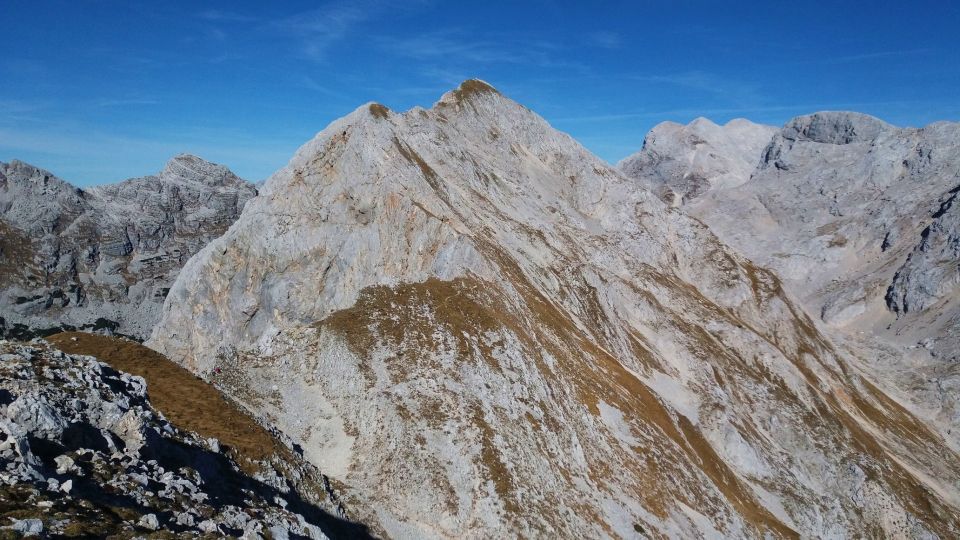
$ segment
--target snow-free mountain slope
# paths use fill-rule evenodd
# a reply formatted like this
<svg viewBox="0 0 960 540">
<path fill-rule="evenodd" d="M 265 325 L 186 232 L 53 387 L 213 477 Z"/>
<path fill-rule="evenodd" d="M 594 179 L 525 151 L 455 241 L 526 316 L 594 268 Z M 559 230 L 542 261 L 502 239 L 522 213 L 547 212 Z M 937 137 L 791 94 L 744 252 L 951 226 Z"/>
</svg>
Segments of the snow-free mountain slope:
<svg viewBox="0 0 960 540">
<path fill-rule="evenodd" d="M 608 537 L 669 536 L 778 537 L 852 535 L 951 536 L 958 528 L 960 461 L 941 439 L 861 376 L 785 292 L 776 276 L 730 251 L 701 224 L 668 207 L 534 114 L 480 81 L 467 81 L 432 107 L 397 114 L 378 104 L 365 105 L 324 129 L 271 178 L 230 229 L 189 261 L 173 285 L 149 345 L 211 380 L 299 442 L 307 457 L 372 514 L 357 517 L 395 538 L 523 536 Z"/>
<path fill-rule="evenodd" d="M 222 234 L 239 214 L 245 202 L 256 194 L 254 187 L 224 168 L 188 154 L 172 158 L 159 174 L 81 190 L 36 167 L 17 161 L 0 165 L 0 229 L 4 233 L 0 245 L 0 334 L 23 338 L 60 329 L 81 328 L 108 330 L 142 339 L 146 338 L 159 316 L 163 299 L 183 263 L 210 240 Z"/>
<path fill-rule="evenodd" d="M 715 187 L 682 208 L 708 225 L 719 237 L 759 263 L 775 270 L 811 312 L 837 329 L 838 339 L 849 340 L 853 352 L 870 365 L 869 369 L 884 383 L 899 388 L 916 409 L 928 416 L 960 447 L 960 365 L 956 362 L 960 349 L 960 254 L 955 198 L 960 185 L 960 124 L 941 122 L 920 129 L 895 127 L 867 115 L 845 112 L 823 112 L 796 118 L 785 125 L 758 155 L 758 166 L 733 187 Z M 661 160 L 680 159 L 686 155 L 682 136 L 671 142 L 660 140 L 659 147 L 673 149 Z M 661 176 L 656 167 L 623 169 L 645 184 Z M 646 145 L 634 163 L 651 162 Z M 724 160 L 742 155 L 730 149 Z M 688 174 L 681 167 L 676 174 Z"/>
</svg>

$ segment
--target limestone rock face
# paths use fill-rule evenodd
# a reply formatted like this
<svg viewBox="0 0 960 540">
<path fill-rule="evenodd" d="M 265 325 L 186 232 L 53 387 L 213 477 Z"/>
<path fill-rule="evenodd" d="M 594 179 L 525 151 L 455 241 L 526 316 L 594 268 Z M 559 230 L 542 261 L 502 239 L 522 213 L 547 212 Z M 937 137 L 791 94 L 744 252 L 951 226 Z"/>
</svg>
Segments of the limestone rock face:
<svg viewBox="0 0 960 540">
<path fill-rule="evenodd" d="M 432 106 L 397 114 L 378 104 L 365 105 L 323 130 L 269 180 L 231 228 L 192 257 L 178 276 L 148 344 L 210 380 L 299 442 L 307 457 L 371 514 L 355 517 L 394 538 L 531 536 L 602 537 L 668 536 L 777 537 L 881 536 L 948 537 L 960 530 L 960 460 L 942 439 L 861 375 L 856 361 L 832 343 L 788 294 L 777 277 L 730 250 L 700 223 L 675 210 L 532 113 L 480 81 L 468 81 Z"/>
<path fill-rule="evenodd" d="M 238 216 L 245 202 L 257 194 L 255 188 L 226 169 L 193 156 L 183 155 L 171 159 L 160 174 L 81 190 L 40 169 L 18 161 L 0 164 L 0 315 L 0 334 L 22 338 L 60 328 L 81 328 L 110 331 L 142 339 L 146 338 L 159 316 L 163 300 L 176 275 L 187 259 L 212 239 L 222 234 Z"/>
<path fill-rule="evenodd" d="M 903 391 L 902 395 L 943 429 L 956 447 L 960 447 L 960 372 L 957 361 L 960 350 L 960 259 L 958 255 L 956 195 L 960 185 L 960 124 L 941 122 L 920 129 L 895 127 L 862 113 L 826 112 L 795 118 L 780 130 L 760 153 L 757 166 L 732 186 L 717 186 L 682 208 L 705 223 L 723 240 L 759 264 L 774 269 L 807 308 L 834 329 L 838 340 L 849 341 L 854 353 L 872 364 L 870 368 L 886 385 Z M 658 179 L 661 173 L 654 166 L 622 170 L 645 184 Z M 675 148 L 671 156 L 683 159 L 683 138 L 677 135 L 671 143 L 660 142 L 658 147 Z M 646 146 L 631 163 L 649 162 Z M 726 160 L 743 155 L 728 148 Z M 681 175 L 693 170 L 690 166 L 675 173 Z"/>
<path fill-rule="evenodd" d="M 640 181 L 644 187 L 657 194 L 667 203 L 676 206 L 687 204 L 713 189 L 735 187 L 747 181 L 759 161 L 761 153 L 777 130 L 773 127 L 757 124 L 738 118 L 720 126 L 704 118 L 698 118 L 686 126 L 672 122 L 664 122 L 654 127 L 647 136 L 642 150 L 620 162 L 617 167 L 627 175 Z"/>
</svg>

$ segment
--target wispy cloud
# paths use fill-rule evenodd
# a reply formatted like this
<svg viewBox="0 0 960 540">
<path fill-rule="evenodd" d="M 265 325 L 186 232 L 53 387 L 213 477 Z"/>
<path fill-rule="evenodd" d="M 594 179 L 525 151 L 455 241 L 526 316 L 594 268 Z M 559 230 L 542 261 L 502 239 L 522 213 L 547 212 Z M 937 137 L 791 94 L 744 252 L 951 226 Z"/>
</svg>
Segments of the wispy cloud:
<svg viewBox="0 0 960 540">
<path fill-rule="evenodd" d="M 96 107 L 104 108 L 115 107 L 128 107 L 133 106 L 156 105 L 160 104 L 159 100 L 148 98 L 121 98 L 119 99 L 104 99 L 97 101 L 93 104 Z"/>
<path fill-rule="evenodd" d="M 600 31 L 588 35 L 588 42 L 595 46 L 608 49 L 615 49 L 621 47 L 623 43 L 622 36 L 618 33 L 610 31 Z"/>
<path fill-rule="evenodd" d="M 685 88 L 726 100 L 735 105 L 764 103 L 766 101 L 759 88 L 755 84 L 703 71 L 688 71 L 679 73 L 629 76 L 628 80 L 644 83 L 665 84 Z"/>
<path fill-rule="evenodd" d="M 906 57 L 934 52 L 934 49 L 928 48 L 918 48 L 916 49 L 896 50 L 878 51 L 837 57 L 825 59 L 823 63 L 838 64 L 853 63 L 877 60 L 885 60 L 893 58 Z"/>
<path fill-rule="evenodd" d="M 915 106 L 919 103 L 912 101 L 880 101 L 874 102 L 826 103 L 804 103 L 772 105 L 768 106 L 697 108 L 682 108 L 663 110 L 642 110 L 608 114 L 570 116 L 564 117 L 549 118 L 552 122 L 563 123 L 576 123 L 611 122 L 638 119 L 645 119 L 662 120 L 688 118 L 700 116 L 714 117 L 784 112 L 788 113 L 803 114 L 825 110 L 858 110 L 879 107 Z"/>
<path fill-rule="evenodd" d="M 268 23 L 268 28 L 283 35 L 295 38 L 301 44 L 301 52 L 307 57 L 319 60 L 324 58 L 328 48 L 333 44 L 348 36 L 357 25 L 380 14 L 386 5 L 374 0 L 352 2 L 338 1 L 328 3 L 322 7 L 275 20 Z"/>
<path fill-rule="evenodd" d="M 297 82 L 303 87 L 310 90 L 333 97 L 340 98 L 348 98 L 345 94 L 319 82 L 313 77 L 309 75 L 303 75 L 297 78 Z"/>
<path fill-rule="evenodd" d="M 227 11 L 212 9 L 202 11 L 197 14 L 197 17 L 208 21 L 227 22 L 252 22 L 258 20 L 252 16 L 231 11 Z"/>
<path fill-rule="evenodd" d="M 47 108 L 50 104 L 49 102 L 37 100 L 7 99 L 0 98 L 0 112 L 3 116 L 15 114 L 29 113 Z"/>
<path fill-rule="evenodd" d="M 446 71 L 451 71 L 459 67 L 470 67 L 501 64 L 520 65 L 542 68 L 561 68 L 586 71 L 587 67 L 577 62 L 570 61 L 563 46 L 554 42 L 543 40 L 527 40 L 503 36 L 492 36 L 479 39 L 456 29 L 403 37 L 382 37 L 377 40 L 381 49 L 386 53 L 423 62 L 434 62 L 441 63 Z M 427 64 L 424 69 L 430 68 Z"/>
</svg>

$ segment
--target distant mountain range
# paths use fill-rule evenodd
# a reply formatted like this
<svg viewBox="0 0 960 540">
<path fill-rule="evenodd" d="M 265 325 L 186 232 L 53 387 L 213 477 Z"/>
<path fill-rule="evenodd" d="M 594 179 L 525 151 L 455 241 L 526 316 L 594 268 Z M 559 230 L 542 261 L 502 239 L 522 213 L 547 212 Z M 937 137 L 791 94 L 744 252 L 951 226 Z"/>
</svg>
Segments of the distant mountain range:
<svg viewBox="0 0 960 540">
<path fill-rule="evenodd" d="M 371 102 L 325 128 L 259 189 L 192 155 L 175 157 L 159 176 L 81 191 L 21 162 L 0 165 L 0 312 L 8 335 L 21 338 L 67 326 L 130 335 L 195 373 L 292 441 L 305 460 L 320 469 L 363 529 L 390 538 L 505 537 L 873 537 L 950 538 L 960 532 L 960 412 L 957 408 L 960 299 L 960 223 L 953 203 L 960 186 L 960 125 L 941 122 L 921 129 L 897 129 L 865 114 L 827 112 L 796 118 L 780 129 L 737 120 L 720 127 L 705 119 L 654 127 L 640 152 L 613 167 L 483 81 L 469 80 L 425 108 L 399 113 Z"/>
<path fill-rule="evenodd" d="M 212 239 L 222 235 L 236 219 L 246 202 L 257 194 L 254 187 L 225 168 L 186 154 L 171 159 L 159 174 L 86 189 L 77 188 L 43 170 L 22 162 L 0 163 L 0 254 L 0 334 L 20 338 L 73 329 L 106 330 L 144 340 L 158 319 L 162 303 L 182 265 Z"/>
</svg>

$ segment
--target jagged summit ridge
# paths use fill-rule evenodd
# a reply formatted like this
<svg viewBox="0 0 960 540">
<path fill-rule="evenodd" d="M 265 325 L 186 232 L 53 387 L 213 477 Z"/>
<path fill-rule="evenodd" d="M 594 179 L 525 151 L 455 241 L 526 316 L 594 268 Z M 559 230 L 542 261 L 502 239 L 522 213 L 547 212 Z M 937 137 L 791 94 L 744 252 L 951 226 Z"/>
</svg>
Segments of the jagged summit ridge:
<svg viewBox="0 0 960 540">
<path fill-rule="evenodd" d="M 209 162 L 191 154 L 179 154 L 167 162 L 158 176 L 162 179 L 171 179 L 197 181 L 209 185 L 222 185 L 231 186 L 246 183 L 225 166 Z"/>
<path fill-rule="evenodd" d="M 866 380 L 784 291 L 777 277 L 729 250 L 700 223 L 677 212 L 508 97 L 487 90 L 442 98 L 434 107 L 397 113 L 368 104 L 326 127 L 273 176 L 232 227 L 188 262 L 174 284 L 149 344 L 211 380 L 298 441 L 309 458 L 373 513 L 358 517 L 390 537 L 529 536 L 819 536 L 860 534 L 920 536 L 956 530 L 957 495 L 950 488 L 960 476 L 956 456 L 940 439 Z"/>
</svg>

